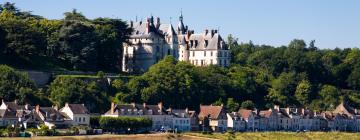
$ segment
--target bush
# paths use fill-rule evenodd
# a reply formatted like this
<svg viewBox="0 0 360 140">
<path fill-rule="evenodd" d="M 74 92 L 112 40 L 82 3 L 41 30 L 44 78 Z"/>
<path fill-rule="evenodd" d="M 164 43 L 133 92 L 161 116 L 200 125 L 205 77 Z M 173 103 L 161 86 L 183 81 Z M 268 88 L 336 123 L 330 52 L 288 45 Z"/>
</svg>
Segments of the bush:
<svg viewBox="0 0 360 140">
<path fill-rule="evenodd" d="M 111 132 L 122 132 L 126 131 L 130 128 L 131 131 L 134 131 L 145 128 L 148 128 L 152 126 L 152 122 L 150 119 L 141 117 L 102 117 L 99 119 L 100 129 L 101 127 L 104 131 Z"/>
</svg>

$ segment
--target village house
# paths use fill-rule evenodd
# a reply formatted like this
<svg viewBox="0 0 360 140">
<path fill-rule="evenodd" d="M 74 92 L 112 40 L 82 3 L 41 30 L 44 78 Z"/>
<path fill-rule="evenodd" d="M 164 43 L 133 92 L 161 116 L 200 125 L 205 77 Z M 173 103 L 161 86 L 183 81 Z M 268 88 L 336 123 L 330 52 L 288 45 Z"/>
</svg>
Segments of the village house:
<svg viewBox="0 0 360 140">
<path fill-rule="evenodd" d="M 33 117 L 32 106 L 28 104 L 24 105 L 19 105 L 16 99 L 12 102 L 5 102 L 3 99 L 0 108 L 0 126 L 16 125 L 17 124 L 24 125 L 25 128 L 27 125 L 27 123 L 32 123 L 33 121 Z"/>
<path fill-rule="evenodd" d="M 76 126 L 80 125 L 89 126 L 90 124 L 90 113 L 86 107 L 85 108 L 84 104 L 72 104 L 66 103 L 64 107 L 59 110 L 61 113 L 65 115 L 67 119 L 70 119 L 72 125 Z"/>
<path fill-rule="evenodd" d="M 261 119 L 259 115 L 258 116 L 257 111 L 248 110 L 244 109 L 240 109 L 238 112 L 242 119 L 243 118 L 245 120 L 246 124 L 246 130 L 249 131 L 257 131 L 266 129 L 266 127 L 265 126 L 260 124 Z M 266 122 L 262 123 L 265 124 L 265 123 Z M 261 120 L 264 121 L 266 120 Z"/>
<path fill-rule="evenodd" d="M 259 116 L 266 119 L 265 130 L 269 130 L 274 131 L 279 129 L 282 128 L 282 124 L 286 122 L 287 118 L 284 118 L 279 111 L 279 106 L 274 106 L 274 108 L 269 108 L 271 109 L 261 111 L 259 112 Z"/>
<path fill-rule="evenodd" d="M 238 112 L 233 112 L 231 113 L 227 113 L 227 119 L 228 117 L 227 124 L 228 122 L 227 126 L 229 130 L 230 129 L 234 131 L 245 131 L 246 129 L 246 122 L 241 116 Z"/>
<path fill-rule="evenodd" d="M 147 105 L 146 103 L 140 104 L 136 104 L 134 103 L 122 105 L 117 105 L 113 103 L 112 102 L 110 110 L 106 112 L 103 116 L 108 117 L 130 116 L 137 117 L 146 117 L 151 119 L 153 123 L 152 129 L 155 130 L 165 129 L 169 129 L 173 128 L 172 126 L 173 120 L 173 116 L 167 112 L 162 103 L 158 103 L 158 105 Z"/>
<path fill-rule="evenodd" d="M 227 117 L 225 109 L 221 104 L 221 106 L 205 105 L 200 105 L 199 119 L 199 123 L 202 128 L 205 129 L 209 128 L 213 131 L 217 131 L 219 132 L 226 131 L 227 129 Z"/>
<path fill-rule="evenodd" d="M 49 127 L 50 129 L 55 128 L 64 128 L 68 126 L 70 122 L 69 122 L 65 120 L 70 118 L 66 118 L 67 116 L 59 111 L 57 106 L 49 107 L 40 107 L 38 104 L 35 108 L 35 112 L 34 117 L 36 122 L 39 123 L 43 124 Z"/>
<path fill-rule="evenodd" d="M 190 111 L 186 108 L 187 109 L 170 109 L 172 108 L 168 109 L 169 114 L 173 115 L 173 119 L 172 123 L 173 129 L 181 132 L 188 131 L 194 131 L 198 130 L 198 122 L 197 113 L 194 111 Z"/>
</svg>

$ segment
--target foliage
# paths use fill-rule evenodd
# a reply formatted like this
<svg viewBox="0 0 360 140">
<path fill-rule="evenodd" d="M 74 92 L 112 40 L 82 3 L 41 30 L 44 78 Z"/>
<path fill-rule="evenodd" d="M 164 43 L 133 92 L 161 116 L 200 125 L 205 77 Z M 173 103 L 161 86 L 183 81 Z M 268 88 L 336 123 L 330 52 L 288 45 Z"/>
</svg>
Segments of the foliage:
<svg viewBox="0 0 360 140">
<path fill-rule="evenodd" d="M 90 111 L 91 112 L 104 112 L 107 110 L 107 106 L 110 104 L 106 90 L 108 88 L 102 84 L 100 83 L 102 82 L 98 82 L 91 80 L 87 81 L 83 79 L 71 77 L 67 77 L 59 76 L 52 82 L 49 88 L 50 98 L 54 103 L 59 105 L 61 106 L 65 105 L 66 102 L 70 103 L 74 103 L 85 104 L 85 105 Z"/>
<path fill-rule="evenodd" d="M 152 122 L 149 118 L 135 117 L 101 117 L 99 120 L 100 127 L 104 130 L 110 132 L 117 132 L 126 131 L 130 128 L 131 130 L 135 130 L 139 129 L 148 128 L 152 126 Z"/>
<path fill-rule="evenodd" d="M 247 100 L 241 103 L 241 108 L 244 109 L 250 109 L 251 110 L 255 108 L 255 104 L 250 100 Z"/>
</svg>

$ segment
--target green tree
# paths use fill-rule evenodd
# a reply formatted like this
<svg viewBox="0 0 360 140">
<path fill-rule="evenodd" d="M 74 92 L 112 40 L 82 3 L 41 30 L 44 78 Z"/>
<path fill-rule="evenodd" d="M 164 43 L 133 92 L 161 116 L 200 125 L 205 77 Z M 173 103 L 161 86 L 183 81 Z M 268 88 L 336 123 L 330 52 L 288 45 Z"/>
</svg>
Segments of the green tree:
<svg viewBox="0 0 360 140">
<path fill-rule="evenodd" d="M 251 110 L 255 108 L 255 104 L 250 100 L 247 100 L 241 103 L 241 108 L 244 109 L 250 109 Z"/>
<path fill-rule="evenodd" d="M 235 102 L 233 98 L 228 98 L 227 101 L 226 108 L 227 108 L 229 112 L 236 112 L 239 108 L 239 104 Z"/>
<path fill-rule="evenodd" d="M 318 108 L 322 110 L 331 110 L 335 109 L 335 108 L 342 100 L 342 96 L 340 90 L 333 86 L 329 85 L 323 85 L 319 93 L 320 97 L 320 99 L 319 99 L 321 103 L 319 104 Z"/>
<path fill-rule="evenodd" d="M 59 76 L 51 83 L 49 88 L 50 98 L 54 103 L 59 105 L 62 106 L 66 104 L 64 103 L 74 103 L 85 104 L 85 105 L 90 111 L 91 112 L 102 112 L 106 111 L 108 104 L 110 104 L 106 90 L 107 87 L 100 83 L 95 81 L 89 81 L 83 80 L 79 78 L 67 76 Z"/>
<path fill-rule="evenodd" d="M 0 98 L 5 100 L 6 101 L 12 101 L 16 99 L 21 103 L 30 103 L 39 104 L 38 95 L 36 95 L 36 89 L 35 84 L 31 81 L 26 73 L 21 72 L 17 71 L 14 69 L 5 65 L 0 65 Z"/>
<path fill-rule="evenodd" d="M 26 19 L 26 20 L 18 18 L 12 13 L 5 10 L 1 12 L 0 17 L 0 26 L 7 32 L 6 39 L 7 45 L 4 49 L 4 52 L 9 55 L 16 55 L 26 57 L 43 54 L 45 49 L 46 43 L 43 41 L 46 40 L 44 35 L 40 32 L 37 29 L 32 23 L 31 25 L 31 19 Z"/>
<path fill-rule="evenodd" d="M 297 78 L 296 73 L 292 72 L 290 73 L 282 73 L 277 79 L 273 80 L 271 84 L 271 88 L 269 89 L 269 93 L 267 96 L 267 97 L 271 103 L 278 104 L 285 106 L 289 105 L 293 105 L 294 101 L 295 101 L 294 94 L 294 93 L 296 89 L 297 82 Z"/>
<path fill-rule="evenodd" d="M 96 57 L 97 59 L 96 46 L 96 35 L 94 31 L 94 27 L 83 22 L 75 21 L 65 21 L 62 27 L 59 32 L 59 39 L 61 55 L 61 58 L 65 59 L 72 67 L 74 70 L 97 71 L 97 64 Z"/>
<path fill-rule="evenodd" d="M 299 103 L 303 106 L 307 106 L 309 103 L 312 90 L 310 82 L 307 80 L 303 80 L 297 85 L 295 93 L 295 97 Z"/>
</svg>

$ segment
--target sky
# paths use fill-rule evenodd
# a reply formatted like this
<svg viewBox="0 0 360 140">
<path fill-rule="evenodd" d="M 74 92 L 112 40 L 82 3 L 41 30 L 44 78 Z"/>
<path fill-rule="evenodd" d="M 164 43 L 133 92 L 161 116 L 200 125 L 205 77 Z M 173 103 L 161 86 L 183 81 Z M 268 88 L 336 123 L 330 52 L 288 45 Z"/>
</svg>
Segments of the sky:
<svg viewBox="0 0 360 140">
<path fill-rule="evenodd" d="M 75 8 L 87 17 L 91 19 L 99 17 L 120 18 L 127 21 L 132 20 L 144 20 L 151 15 L 155 17 L 160 17 L 162 23 L 171 23 L 176 26 L 177 24 L 181 10 L 184 17 L 184 23 L 197 32 L 202 32 L 206 29 L 219 29 L 220 33 L 225 39 L 230 33 L 244 43 L 251 41 L 255 44 L 264 44 L 276 46 L 287 45 L 292 39 L 303 39 L 308 43 L 312 40 L 316 40 L 316 46 L 320 48 L 338 48 L 360 47 L 360 0 L 256 0 L 154 0 L 0 0 L 1 4 L 8 1 L 15 3 L 22 10 L 27 11 L 31 11 L 35 14 L 51 19 L 62 19 L 64 12 L 70 11 Z"/>
</svg>

